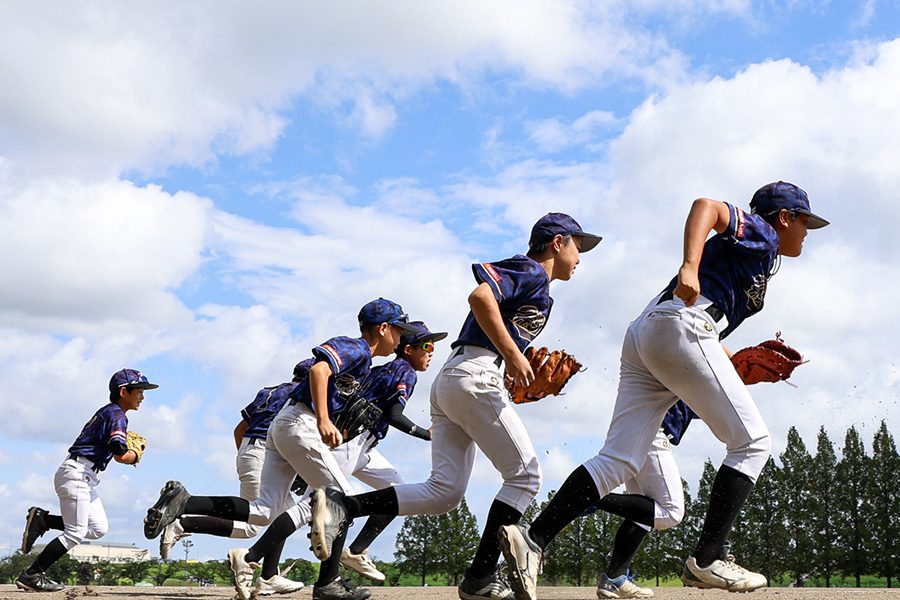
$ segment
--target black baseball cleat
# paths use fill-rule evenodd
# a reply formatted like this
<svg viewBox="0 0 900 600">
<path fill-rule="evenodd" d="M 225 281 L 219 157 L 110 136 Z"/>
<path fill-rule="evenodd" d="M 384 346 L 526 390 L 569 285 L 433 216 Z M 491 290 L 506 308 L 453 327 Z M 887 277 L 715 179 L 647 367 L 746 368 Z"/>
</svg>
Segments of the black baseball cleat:
<svg viewBox="0 0 900 600">
<path fill-rule="evenodd" d="M 328 584 L 323 586 L 315 585 L 313 590 L 312 600 L 365 600 L 371 596 L 371 591 L 366 588 L 348 585 L 340 576 Z"/>
<path fill-rule="evenodd" d="M 164 529 L 181 515 L 190 495 L 179 481 L 168 481 L 161 490 L 159 499 L 154 506 L 149 509 L 144 520 L 144 534 L 147 539 L 153 539 L 160 535 Z"/>
<path fill-rule="evenodd" d="M 20 589 L 28 591 L 43 592 L 54 592 L 64 590 L 64 586 L 50 580 L 44 572 L 39 572 L 35 574 L 30 574 L 24 569 L 16 580 L 16 586 Z"/>
<path fill-rule="evenodd" d="M 46 518 L 50 513 L 46 510 L 36 507 L 31 507 L 28 511 L 26 519 L 26 526 L 23 534 L 21 550 L 23 554 L 28 554 L 31 550 L 36 540 L 50 529 L 46 522 Z"/>
</svg>

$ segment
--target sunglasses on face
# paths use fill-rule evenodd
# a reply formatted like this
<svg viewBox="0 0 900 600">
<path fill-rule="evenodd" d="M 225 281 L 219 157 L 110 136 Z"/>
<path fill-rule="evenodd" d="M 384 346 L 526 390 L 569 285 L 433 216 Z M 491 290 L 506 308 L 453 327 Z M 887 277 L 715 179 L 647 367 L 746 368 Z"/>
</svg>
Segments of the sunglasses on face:
<svg viewBox="0 0 900 600">
<path fill-rule="evenodd" d="M 418 343 L 412 345 L 415 347 L 420 348 L 425 351 L 430 353 L 434 351 L 434 341 L 425 341 Z"/>
</svg>

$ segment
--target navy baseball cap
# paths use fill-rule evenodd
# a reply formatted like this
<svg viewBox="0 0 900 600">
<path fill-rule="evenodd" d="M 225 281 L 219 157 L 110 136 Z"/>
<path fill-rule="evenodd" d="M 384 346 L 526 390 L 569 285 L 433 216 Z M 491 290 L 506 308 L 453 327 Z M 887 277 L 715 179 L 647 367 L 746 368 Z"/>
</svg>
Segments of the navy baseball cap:
<svg viewBox="0 0 900 600">
<path fill-rule="evenodd" d="M 584 232 L 579 224 L 568 214 L 552 212 L 543 216 L 534 224 L 529 241 L 529 247 L 533 247 L 543 242 L 551 240 L 557 235 L 582 236 L 582 244 L 580 252 L 586 252 L 592 249 L 602 240 L 601 236 Z"/>
<path fill-rule="evenodd" d="M 413 321 L 408 324 L 415 328 L 416 332 L 405 333 L 400 337 L 399 348 L 403 348 L 404 346 L 429 341 L 440 341 L 448 336 L 448 332 L 431 332 L 423 321 Z"/>
<path fill-rule="evenodd" d="M 382 298 L 366 303 L 360 311 L 358 316 L 358 320 L 360 327 L 367 325 L 378 325 L 385 323 L 396 325 L 405 331 L 412 332 L 418 331 L 410 325 L 408 316 L 399 304 Z"/>
<path fill-rule="evenodd" d="M 123 369 L 113 374 L 109 383 L 109 388 L 110 392 L 114 392 L 123 387 L 146 389 L 155 389 L 159 387 L 157 384 L 150 383 L 147 378 L 139 371 L 132 369 Z"/>
<path fill-rule="evenodd" d="M 808 217 L 807 229 L 817 229 L 829 225 L 828 221 L 810 211 L 810 205 L 807 193 L 800 188 L 790 183 L 781 181 L 768 184 L 756 191 L 750 203 L 751 213 L 766 217 L 783 209 L 807 215 Z"/>
</svg>

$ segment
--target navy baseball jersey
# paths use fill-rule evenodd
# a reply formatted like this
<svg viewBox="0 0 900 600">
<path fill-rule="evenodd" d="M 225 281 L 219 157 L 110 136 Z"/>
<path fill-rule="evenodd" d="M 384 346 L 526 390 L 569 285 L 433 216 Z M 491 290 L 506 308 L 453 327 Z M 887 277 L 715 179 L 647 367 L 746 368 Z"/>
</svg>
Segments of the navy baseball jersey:
<svg viewBox="0 0 900 600">
<path fill-rule="evenodd" d="M 248 425 L 243 437 L 262 439 L 266 437 L 268 428 L 272 420 L 285 404 L 289 395 L 297 386 L 299 382 L 287 382 L 276 386 L 263 388 L 257 394 L 254 400 L 241 411 L 241 416 Z"/>
<path fill-rule="evenodd" d="M 691 420 L 698 417 L 683 401 L 679 400 L 668 410 L 663 420 L 662 429 L 672 444 L 677 445 L 679 444 Z"/>
<path fill-rule="evenodd" d="M 383 411 L 382 415 L 370 429 L 374 436 L 379 439 L 383 439 L 387 433 L 389 426 L 388 417 L 392 404 L 399 403 L 405 407 L 409 398 L 413 393 L 417 380 L 417 372 L 404 358 L 398 357 L 388 363 L 373 368 L 363 383 L 366 398 L 377 406 Z"/>
<path fill-rule="evenodd" d="M 493 292 L 508 332 L 522 352 L 542 330 L 546 323 L 553 305 L 553 301 L 549 294 L 549 276 L 541 265 L 529 257 L 522 255 L 517 255 L 511 258 L 497 262 L 476 264 L 472 266 L 474 276 L 478 283 L 487 283 Z M 452 349 L 461 345 L 472 345 L 482 347 L 497 352 L 496 348 L 478 324 L 471 310 L 465 320 L 458 338 L 451 345 Z"/>
<path fill-rule="evenodd" d="M 730 223 L 723 233 L 715 235 L 705 242 L 699 269 L 700 293 L 724 312 L 728 320 L 728 327 L 721 332 L 720 339 L 724 339 L 745 319 L 760 311 L 763 307 L 767 284 L 776 262 L 779 239 L 776 230 L 761 217 L 726 203 L 730 212 Z M 664 291 L 674 290 L 677 284 L 676 276 Z"/>
<path fill-rule="evenodd" d="M 123 409 L 117 404 L 110 402 L 95 413 L 85 426 L 68 451 L 72 455 L 82 457 L 93 462 L 96 468 L 101 471 L 105 469 L 113 455 L 112 447 L 122 448 L 126 446 L 126 440 L 128 420 Z"/>
<path fill-rule="evenodd" d="M 347 399 L 351 397 L 358 391 L 362 381 L 370 372 L 372 356 L 370 347 L 364 339 L 339 336 L 328 340 L 312 350 L 316 362 L 328 361 L 333 373 L 328 382 L 328 402 L 329 416 L 333 422 L 335 416 L 343 407 Z M 289 395 L 289 399 L 304 403 L 314 410 L 309 384 L 309 377 L 296 387 Z"/>
<path fill-rule="evenodd" d="M 263 439 L 266 437 L 268 428 L 273 418 L 281 409 L 287 400 L 289 395 L 297 386 L 299 382 L 290 381 L 276 386 L 267 387 L 260 390 L 253 401 L 241 411 L 242 418 L 248 425 L 243 437 Z M 298 363 L 295 368 L 295 372 L 302 366 L 307 371 L 315 362 L 314 357 Z"/>
</svg>

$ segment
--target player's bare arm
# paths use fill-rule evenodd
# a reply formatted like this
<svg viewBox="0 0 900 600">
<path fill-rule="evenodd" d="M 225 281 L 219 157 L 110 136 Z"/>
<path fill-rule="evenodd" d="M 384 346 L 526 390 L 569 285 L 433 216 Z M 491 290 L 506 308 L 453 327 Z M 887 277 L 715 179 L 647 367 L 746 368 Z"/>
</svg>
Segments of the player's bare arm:
<svg viewBox="0 0 900 600">
<path fill-rule="evenodd" d="M 506 328 L 497 302 L 490 287 L 487 283 L 481 283 L 470 295 L 468 300 L 474 316 L 479 325 L 500 353 L 505 362 L 507 375 L 512 378 L 515 383 L 527 386 L 533 381 L 534 375 L 530 365 L 509 334 Z"/>
<path fill-rule="evenodd" d="M 234 432 L 234 438 L 237 450 L 241 448 L 242 439 L 248 428 L 249 424 L 246 420 L 242 419 L 240 423 L 235 427 Z"/>
<path fill-rule="evenodd" d="M 693 305 L 700 295 L 699 268 L 704 245 L 709 234 L 713 230 L 719 233 L 723 233 L 730 223 L 730 211 L 725 203 L 705 198 L 698 198 L 693 204 L 686 221 L 684 239 L 684 254 L 683 261 L 678 274 L 678 283 L 674 291 L 674 295 L 682 299 L 687 306 Z"/>
<path fill-rule="evenodd" d="M 309 375 L 310 389 L 318 428 L 323 442 L 331 448 L 337 447 L 342 441 L 342 436 L 330 419 L 328 409 L 328 398 L 327 387 L 329 378 L 334 374 L 328 362 L 320 361 L 310 368 Z"/>
<path fill-rule="evenodd" d="M 122 464 L 126 464 L 130 465 L 135 463 L 137 459 L 137 454 L 135 451 L 128 449 L 125 453 L 121 455 L 117 455 L 113 454 L 113 459 L 117 462 Z"/>
</svg>

